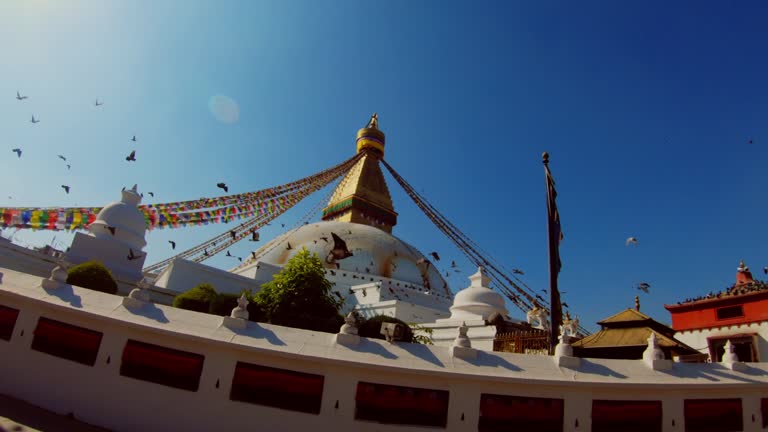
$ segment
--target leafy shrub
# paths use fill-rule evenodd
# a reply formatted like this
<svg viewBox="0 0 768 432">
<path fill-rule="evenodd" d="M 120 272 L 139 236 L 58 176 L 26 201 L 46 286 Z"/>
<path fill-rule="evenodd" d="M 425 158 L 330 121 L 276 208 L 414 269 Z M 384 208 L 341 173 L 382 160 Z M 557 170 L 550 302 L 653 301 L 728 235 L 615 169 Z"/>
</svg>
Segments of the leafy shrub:
<svg viewBox="0 0 768 432">
<path fill-rule="evenodd" d="M 229 316 L 231 312 L 238 304 L 239 295 L 224 293 L 219 293 L 210 302 L 208 311 L 207 312 L 214 315 L 223 316 Z"/>
<path fill-rule="evenodd" d="M 66 282 L 69 284 L 111 294 L 116 294 L 118 287 L 110 271 L 101 263 L 97 261 L 89 261 L 74 266 L 68 269 L 68 276 Z"/>
<path fill-rule="evenodd" d="M 208 283 L 202 283 L 187 291 L 175 297 L 173 302 L 173 306 L 178 308 L 200 312 L 208 313 L 211 307 L 211 304 L 218 296 L 213 286 Z"/>
</svg>

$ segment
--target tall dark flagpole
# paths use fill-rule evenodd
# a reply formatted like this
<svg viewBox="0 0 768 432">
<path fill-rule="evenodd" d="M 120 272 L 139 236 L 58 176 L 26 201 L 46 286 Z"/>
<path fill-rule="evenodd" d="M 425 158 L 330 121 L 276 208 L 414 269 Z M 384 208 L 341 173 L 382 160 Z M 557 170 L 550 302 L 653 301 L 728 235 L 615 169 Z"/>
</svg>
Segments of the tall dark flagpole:
<svg viewBox="0 0 768 432">
<path fill-rule="evenodd" d="M 556 200 L 557 194 L 555 188 L 555 183 L 548 166 L 549 160 L 549 155 L 545 151 L 542 155 L 545 173 L 547 192 L 547 214 L 550 281 L 550 353 L 554 353 L 554 347 L 558 344 L 559 328 L 562 322 L 562 309 L 558 287 L 558 277 L 561 266 L 559 251 L 559 244 L 563 237 L 560 223 L 560 219 L 556 204 Z"/>
</svg>

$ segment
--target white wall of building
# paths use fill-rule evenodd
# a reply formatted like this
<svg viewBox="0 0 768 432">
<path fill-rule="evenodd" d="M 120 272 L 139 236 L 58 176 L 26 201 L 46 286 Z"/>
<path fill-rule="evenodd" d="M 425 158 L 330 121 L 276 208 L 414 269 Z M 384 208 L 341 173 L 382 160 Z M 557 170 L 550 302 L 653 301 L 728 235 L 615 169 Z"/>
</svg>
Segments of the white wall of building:
<svg viewBox="0 0 768 432">
<path fill-rule="evenodd" d="M 768 361 L 768 322 L 761 322 L 759 323 L 754 323 L 708 329 L 679 331 L 675 333 L 675 338 L 693 348 L 705 354 L 709 354 L 708 338 L 717 338 L 734 335 L 756 334 L 758 360 L 762 362 Z"/>
<path fill-rule="evenodd" d="M 248 322 L 247 329 L 234 331 L 220 326 L 220 317 L 150 304 L 145 309 L 128 310 L 121 306 L 122 298 L 75 287 L 48 292 L 39 288 L 40 278 L 2 269 L 6 278 L 0 288 L 0 304 L 22 310 L 10 342 L 0 341 L 0 392 L 63 414 L 72 413 L 80 420 L 119 431 L 195 431 L 256 429 L 274 431 L 319 430 L 356 431 L 422 431 L 426 428 L 354 421 L 356 383 L 364 381 L 450 391 L 447 431 L 477 431 L 481 393 L 560 398 L 565 402 L 564 431 L 590 431 L 591 399 L 662 400 L 665 432 L 684 431 L 683 398 L 742 398 L 744 431 L 761 431 L 760 398 L 768 398 L 768 365 L 761 363 L 750 364 L 747 372 L 733 372 L 718 364 L 675 364 L 670 371 L 652 371 L 642 361 L 583 359 L 577 370 L 557 367 L 551 357 L 481 351 L 475 360 L 452 359 L 447 348 L 363 339 L 359 346 L 335 345 L 335 335 Z M 242 361 L 325 376 L 322 408 L 318 416 L 228 400 L 235 362 Z M 199 391 L 191 392 L 120 376 L 121 351 L 128 338 L 206 355 Z M 90 367 L 29 349 L 38 317 L 44 316 L 105 333 L 95 366 Z"/>
</svg>

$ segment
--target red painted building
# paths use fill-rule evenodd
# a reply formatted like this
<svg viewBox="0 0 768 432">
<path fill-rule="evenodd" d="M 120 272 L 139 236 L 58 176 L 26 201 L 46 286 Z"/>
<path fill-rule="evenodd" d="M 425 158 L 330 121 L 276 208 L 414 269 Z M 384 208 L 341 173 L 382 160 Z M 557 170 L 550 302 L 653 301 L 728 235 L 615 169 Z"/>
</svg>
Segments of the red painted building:
<svg viewBox="0 0 768 432">
<path fill-rule="evenodd" d="M 676 331 L 675 338 L 704 353 L 708 353 L 713 361 L 720 361 L 725 343 L 729 339 L 736 347 L 735 351 L 741 361 L 768 361 L 768 344 L 765 339 L 768 335 L 768 284 L 754 280 L 751 273 L 742 261 L 737 269 L 736 283 L 724 291 L 710 294 L 697 299 L 689 299 L 676 305 L 664 305 L 672 317 L 672 327 Z"/>
</svg>

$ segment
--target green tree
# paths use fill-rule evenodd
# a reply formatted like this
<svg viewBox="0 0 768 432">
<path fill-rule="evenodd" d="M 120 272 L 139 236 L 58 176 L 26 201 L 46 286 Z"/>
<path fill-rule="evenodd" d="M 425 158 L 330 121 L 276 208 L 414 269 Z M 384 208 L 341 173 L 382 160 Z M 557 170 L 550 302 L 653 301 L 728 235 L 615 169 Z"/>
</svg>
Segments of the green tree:
<svg viewBox="0 0 768 432">
<path fill-rule="evenodd" d="M 173 306 L 178 308 L 200 312 L 208 313 L 212 303 L 216 298 L 218 294 L 216 292 L 214 287 L 209 283 L 202 283 L 175 297 L 173 302 Z"/>
<path fill-rule="evenodd" d="M 261 289 L 254 297 L 254 301 L 263 312 L 265 320 L 273 324 L 306 329 L 336 333 L 344 322 L 343 317 L 338 313 L 343 303 L 331 294 L 332 283 L 325 278 L 323 264 L 316 254 L 311 254 L 305 247 L 288 261 L 282 271 L 273 276 L 273 280 L 263 285 Z"/>
<path fill-rule="evenodd" d="M 68 276 L 66 281 L 68 284 L 116 295 L 118 287 L 110 271 L 101 263 L 97 261 L 89 261 L 74 266 L 68 269 Z"/>
</svg>

